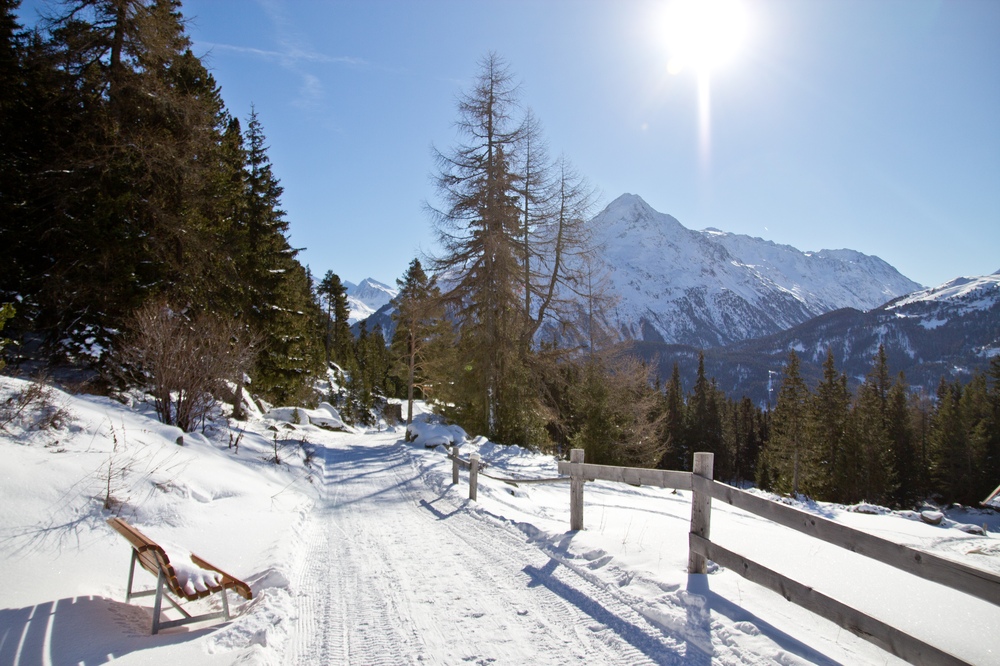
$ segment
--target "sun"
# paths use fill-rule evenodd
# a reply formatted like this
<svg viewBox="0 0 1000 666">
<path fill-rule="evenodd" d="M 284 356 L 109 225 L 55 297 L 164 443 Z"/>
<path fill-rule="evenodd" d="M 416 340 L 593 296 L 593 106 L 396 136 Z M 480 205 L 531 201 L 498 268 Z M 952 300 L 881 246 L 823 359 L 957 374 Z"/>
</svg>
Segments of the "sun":
<svg viewBox="0 0 1000 666">
<path fill-rule="evenodd" d="M 673 75 L 689 68 L 694 70 L 701 76 L 707 76 L 711 71 L 729 63 L 739 51 L 746 37 L 748 25 L 748 17 L 743 3 L 739 0 L 675 0 L 667 6 L 660 20 L 664 44 L 669 54 L 668 69 Z"/>
</svg>

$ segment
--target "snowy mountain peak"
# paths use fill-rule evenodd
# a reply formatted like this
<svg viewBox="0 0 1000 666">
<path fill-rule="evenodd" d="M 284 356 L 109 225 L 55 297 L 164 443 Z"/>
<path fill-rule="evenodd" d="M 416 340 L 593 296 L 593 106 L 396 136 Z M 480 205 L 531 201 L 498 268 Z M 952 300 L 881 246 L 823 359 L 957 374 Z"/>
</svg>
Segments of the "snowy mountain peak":
<svg viewBox="0 0 1000 666">
<path fill-rule="evenodd" d="M 819 314 L 846 307 L 867 310 L 922 287 L 880 259 L 852 250 L 824 250 L 809 253 L 758 238 L 711 229 L 699 232 L 687 229 L 675 217 L 653 210 L 640 196 L 626 193 L 613 201 L 592 220 L 592 230 L 603 251 L 601 259 L 609 279 L 609 291 L 619 299 L 617 306 L 605 318 L 605 325 L 627 338 L 711 347 L 770 334 L 797 325 Z"/>
<path fill-rule="evenodd" d="M 357 285 L 353 285 L 347 290 L 348 302 L 351 311 L 350 318 L 351 323 L 367 319 L 372 314 L 390 302 L 398 294 L 397 290 L 371 278 L 366 278 Z"/>
<path fill-rule="evenodd" d="M 916 304 L 945 303 L 955 306 L 961 306 L 965 309 L 972 309 L 983 310 L 995 307 L 1000 298 L 1000 273 L 995 273 L 991 275 L 978 277 L 959 277 L 936 287 L 924 289 L 912 293 L 889 304 L 886 309 L 895 309 Z"/>
</svg>

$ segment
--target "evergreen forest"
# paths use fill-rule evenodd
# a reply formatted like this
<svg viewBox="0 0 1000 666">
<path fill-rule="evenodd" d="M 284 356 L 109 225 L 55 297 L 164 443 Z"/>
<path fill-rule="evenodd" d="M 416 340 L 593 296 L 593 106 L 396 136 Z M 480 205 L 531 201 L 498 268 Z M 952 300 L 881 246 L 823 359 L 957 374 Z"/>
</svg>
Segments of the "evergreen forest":
<svg viewBox="0 0 1000 666">
<path fill-rule="evenodd" d="M 853 396 L 830 355 L 816 387 L 802 381 L 794 351 L 788 358 L 774 406 L 724 395 L 700 364 L 686 391 L 677 367 L 664 383 L 616 345 L 613 332 L 598 329 L 595 314 L 612 303 L 590 261 L 596 251 L 587 230 L 596 194 L 565 157 L 550 156 L 540 121 L 524 106 L 517 80 L 502 57 L 491 52 L 480 61 L 476 81 L 457 101 L 457 144 L 434 152 L 435 199 L 426 207 L 437 239 L 437 255 L 413 260 L 398 281 L 391 337 L 362 323 L 352 332 L 345 284 L 332 270 L 315 279 L 288 242 L 289 221 L 281 207 L 282 188 L 269 160 L 264 121 L 253 108 L 234 113 L 225 106 L 220 88 L 191 47 L 178 0 L 67 0 L 31 31 L 16 22 L 17 0 L 0 0 L 0 300 L 10 367 L 86 368 L 91 388 L 112 392 L 131 385 L 151 391 L 162 419 L 191 430 L 204 415 L 206 403 L 173 403 L 180 387 L 240 406 L 245 393 L 272 404 L 334 403 L 350 424 L 377 425 L 388 398 L 401 398 L 407 422 L 415 399 L 432 401 L 441 415 L 474 434 L 566 455 L 570 448 L 584 448 L 587 462 L 689 470 L 694 451 L 714 452 L 716 479 L 832 501 L 910 505 L 923 499 L 976 504 L 1000 482 L 1000 358 L 964 384 L 941 384 L 935 396 L 919 395 L 892 373 L 881 350 L 873 356 L 871 372 Z"/>
</svg>

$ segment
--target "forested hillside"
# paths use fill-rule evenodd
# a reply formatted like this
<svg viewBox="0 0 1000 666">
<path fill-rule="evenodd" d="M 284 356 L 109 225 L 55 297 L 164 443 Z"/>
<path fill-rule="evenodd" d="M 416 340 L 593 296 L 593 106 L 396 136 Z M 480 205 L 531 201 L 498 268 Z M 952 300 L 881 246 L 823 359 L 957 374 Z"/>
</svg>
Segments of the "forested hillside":
<svg viewBox="0 0 1000 666">
<path fill-rule="evenodd" d="M 257 343 L 255 390 L 277 401 L 301 397 L 309 376 L 322 368 L 321 323 L 308 276 L 287 239 L 288 223 L 280 206 L 282 189 L 269 161 L 263 122 L 252 109 L 227 110 L 215 79 L 191 50 L 178 0 L 74 0 L 58 5 L 30 33 L 16 23 L 17 0 L 0 3 L 0 216 L 0 301 L 13 303 L 17 313 L 6 329 L 20 344 L 18 354 L 52 362 L 99 365 L 131 327 L 130 317 L 141 305 L 155 301 L 188 319 L 204 313 L 239 321 Z"/>
</svg>

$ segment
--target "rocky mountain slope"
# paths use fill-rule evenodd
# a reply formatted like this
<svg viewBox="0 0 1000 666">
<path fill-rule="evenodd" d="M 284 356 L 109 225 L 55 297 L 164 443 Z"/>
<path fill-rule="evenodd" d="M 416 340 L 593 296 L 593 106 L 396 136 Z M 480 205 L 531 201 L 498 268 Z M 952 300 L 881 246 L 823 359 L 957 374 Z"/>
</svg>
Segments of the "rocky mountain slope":
<svg viewBox="0 0 1000 666">
<path fill-rule="evenodd" d="M 720 387 L 732 396 L 747 395 L 759 403 L 774 402 L 781 379 L 780 372 L 791 350 L 795 350 L 802 362 L 802 373 L 810 385 L 816 385 L 828 349 L 832 349 L 839 370 L 846 373 L 853 384 L 860 383 L 871 368 L 873 358 L 880 344 L 885 346 L 890 371 L 894 374 L 904 372 L 909 385 L 933 393 L 942 376 L 949 381 L 968 379 L 972 372 L 986 369 L 992 358 L 1000 355 L 1000 276 L 1000 272 L 987 276 L 958 278 L 935 288 L 920 290 L 868 311 L 846 308 L 827 313 L 798 326 L 769 336 L 705 350 L 706 373 L 718 380 Z M 658 365 L 660 375 L 668 377 L 674 362 L 678 363 L 686 380 L 694 379 L 699 349 L 691 346 L 639 341 L 630 345 L 633 350 Z"/>
<path fill-rule="evenodd" d="M 390 302 L 398 293 L 396 289 L 370 278 L 366 278 L 356 285 L 348 283 L 347 288 L 347 295 L 350 312 L 350 317 L 349 321 L 353 324 L 366 319 Z"/>
<path fill-rule="evenodd" d="M 608 290 L 618 302 L 605 312 L 603 324 L 626 340 L 681 344 L 707 349 L 777 333 L 807 321 L 818 315 L 845 307 L 867 310 L 921 288 L 881 259 L 851 250 L 828 250 L 808 252 L 756 238 L 713 230 L 695 231 L 687 229 L 671 216 L 655 211 L 638 196 L 625 193 L 592 219 L 592 230 L 601 248 L 598 261 L 608 277 Z"/>
</svg>

